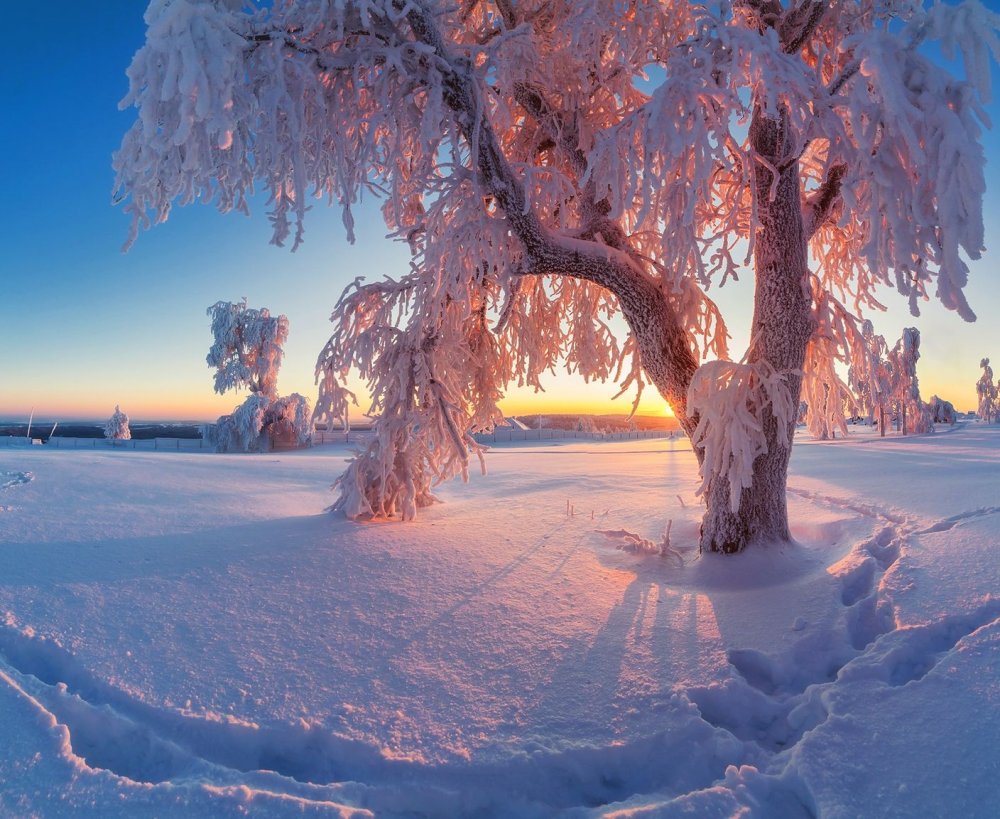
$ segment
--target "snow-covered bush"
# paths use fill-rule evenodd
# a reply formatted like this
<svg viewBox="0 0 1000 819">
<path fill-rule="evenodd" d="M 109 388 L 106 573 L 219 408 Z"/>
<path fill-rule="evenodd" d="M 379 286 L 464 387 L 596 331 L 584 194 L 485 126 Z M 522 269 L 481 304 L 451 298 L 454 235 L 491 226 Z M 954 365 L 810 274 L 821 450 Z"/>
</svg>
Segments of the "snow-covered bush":
<svg viewBox="0 0 1000 819">
<path fill-rule="evenodd" d="M 308 400 L 297 392 L 290 395 L 275 399 L 266 409 L 263 422 L 264 427 L 272 438 L 290 442 L 297 446 L 304 446 L 309 443 L 312 431 L 312 414 Z"/>
<path fill-rule="evenodd" d="M 104 438 L 112 440 L 131 440 L 131 435 L 128 415 L 121 410 L 119 405 L 116 405 L 114 412 L 104 426 Z"/>
<path fill-rule="evenodd" d="M 957 417 L 956 411 L 952 403 L 939 398 L 934 394 L 927 403 L 927 408 L 931 415 L 933 423 L 949 424 L 952 425 L 956 423 Z"/>
<path fill-rule="evenodd" d="M 243 403 L 235 409 L 232 414 L 218 417 L 212 440 L 218 452 L 245 452 L 258 451 L 261 447 L 261 441 L 266 411 L 270 402 L 266 395 L 259 393 L 251 393 Z"/>
</svg>

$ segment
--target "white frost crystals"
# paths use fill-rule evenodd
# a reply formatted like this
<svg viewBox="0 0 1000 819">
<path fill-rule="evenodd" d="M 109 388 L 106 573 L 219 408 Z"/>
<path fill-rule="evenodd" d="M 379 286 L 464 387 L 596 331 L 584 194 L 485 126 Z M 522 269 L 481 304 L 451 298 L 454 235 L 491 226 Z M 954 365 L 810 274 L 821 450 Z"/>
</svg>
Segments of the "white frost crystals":
<svg viewBox="0 0 1000 819">
<path fill-rule="evenodd" d="M 697 494 L 705 494 L 714 478 L 728 479 L 730 490 L 730 508 L 735 515 L 739 510 L 742 489 L 751 485 L 754 459 L 768 451 L 764 427 L 764 411 L 769 409 L 777 424 L 779 446 L 790 447 L 789 431 L 797 415 L 784 374 L 776 371 L 763 359 L 752 364 L 723 361 L 706 362 L 696 372 L 691 383 L 688 396 L 689 408 L 700 417 L 692 439 L 693 446 L 704 448 L 704 458 L 700 466 L 702 481 Z"/>
</svg>

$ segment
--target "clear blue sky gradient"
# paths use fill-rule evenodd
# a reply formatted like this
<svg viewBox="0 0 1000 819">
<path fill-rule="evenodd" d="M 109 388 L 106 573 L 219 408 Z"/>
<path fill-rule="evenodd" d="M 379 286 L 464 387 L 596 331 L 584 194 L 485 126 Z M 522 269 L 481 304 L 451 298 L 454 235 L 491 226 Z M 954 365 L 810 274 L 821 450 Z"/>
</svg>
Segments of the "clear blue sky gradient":
<svg viewBox="0 0 1000 819">
<path fill-rule="evenodd" d="M 119 252 L 129 224 L 124 212 L 111 206 L 111 158 L 135 113 L 116 109 L 128 86 L 124 71 L 144 39 L 143 3 L 136 0 L 101 0 L 95 3 L 56 1 L 9 5 L 3 73 L 3 123 L 0 139 L 6 193 L 0 200 L 0 223 L 3 227 L 0 309 L 0 419 L 24 419 L 32 408 L 43 419 L 106 418 L 118 403 L 135 419 L 210 419 L 233 408 L 242 396 L 215 396 L 205 356 L 211 340 L 205 308 L 216 301 L 241 299 L 289 316 L 291 330 L 278 389 L 315 398 L 313 372 L 316 356 L 329 335 L 328 315 L 345 285 L 360 274 L 373 279 L 406 270 L 405 248 L 388 241 L 373 202 L 359 211 L 357 244 L 346 243 L 338 212 L 318 204 L 307 217 L 305 245 L 296 253 L 271 246 L 263 202 L 257 202 L 252 217 L 223 216 L 204 204 L 174 210 L 168 223 L 143 234 L 127 256 Z M 986 217 L 988 253 L 974 265 L 968 295 L 980 321 L 969 325 L 931 301 L 920 319 L 910 318 L 903 298 L 884 293 L 890 312 L 872 317 L 891 345 L 905 326 L 916 324 L 922 331 L 921 389 L 925 398 L 936 392 L 963 409 L 973 408 L 979 359 L 990 354 L 1000 362 L 1000 279 L 995 275 L 1000 248 L 1000 136 L 996 130 L 985 135 L 988 156 Z M 617 389 L 559 376 L 545 396 L 533 403 L 528 393 L 517 393 L 508 405 L 512 412 L 548 411 L 578 403 L 584 411 L 627 411 L 630 400 L 608 401 Z M 750 313 L 752 276 L 748 271 L 740 284 L 714 292 L 731 324 L 734 357 L 742 355 Z M 644 401 L 645 411 L 663 411 L 662 400 Z M 994 96 L 1000 95 L 1000 77 L 994 69 Z M 988 108 L 995 121 L 1000 119 L 1000 104 Z"/>
</svg>

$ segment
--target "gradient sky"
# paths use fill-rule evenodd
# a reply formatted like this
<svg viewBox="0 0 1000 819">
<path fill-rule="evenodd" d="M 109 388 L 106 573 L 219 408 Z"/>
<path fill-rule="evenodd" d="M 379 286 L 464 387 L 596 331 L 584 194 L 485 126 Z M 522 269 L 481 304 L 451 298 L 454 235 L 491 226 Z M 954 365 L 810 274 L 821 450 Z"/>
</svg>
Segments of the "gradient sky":
<svg viewBox="0 0 1000 819">
<path fill-rule="evenodd" d="M 144 38 L 141 0 L 101 0 L 95 4 L 55 0 L 5 7 L 9 36 L 3 59 L 3 122 L 0 139 L 6 193 L 0 200 L 3 249 L 0 259 L 0 344 L 4 351 L 0 374 L 0 419 L 23 420 L 33 408 L 38 419 L 108 418 L 117 402 L 135 420 L 208 420 L 231 410 L 244 396 L 215 396 L 205 357 L 211 341 L 206 308 L 216 301 L 248 298 L 249 304 L 289 316 L 290 333 L 278 389 L 284 394 L 297 391 L 315 400 L 313 373 L 316 356 L 330 334 L 329 314 L 344 286 L 357 276 L 398 275 L 408 265 L 405 248 L 384 239 L 384 229 L 372 202 L 358 210 L 358 243 L 347 244 L 337 212 L 319 205 L 307 216 L 305 244 L 295 253 L 268 245 L 270 231 L 261 202 L 250 219 L 234 214 L 223 216 L 204 204 L 175 210 L 167 223 L 143 234 L 127 256 L 119 252 L 129 226 L 124 212 L 111 206 L 111 156 L 135 115 L 116 110 L 128 87 L 124 71 Z M 995 248 L 973 265 L 968 297 L 980 320 L 969 325 L 931 301 L 914 320 L 901 296 L 884 293 L 889 312 L 871 318 L 892 346 L 904 326 L 918 326 L 923 336 L 918 374 L 924 398 L 936 393 L 963 410 L 974 408 L 980 357 L 993 356 L 1000 363 L 1000 281 L 996 274 L 1000 243 L 1000 133 L 987 133 L 987 245 Z M 509 412 L 627 412 L 632 400 L 609 401 L 618 389 L 561 375 L 552 379 L 545 395 L 515 390 L 503 407 Z M 750 317 L 752 274 L 714 293 L 730 325 L 734 358 L 743 354 Z M 664 403 L 650 386 L 641 412 L 663 412 Z M 1000 122 L 1000 106 L 994 101 L 988 112 Z M 995 96 L 1000 94 L 1000 78 L 994 70 Z"/>
</svg>

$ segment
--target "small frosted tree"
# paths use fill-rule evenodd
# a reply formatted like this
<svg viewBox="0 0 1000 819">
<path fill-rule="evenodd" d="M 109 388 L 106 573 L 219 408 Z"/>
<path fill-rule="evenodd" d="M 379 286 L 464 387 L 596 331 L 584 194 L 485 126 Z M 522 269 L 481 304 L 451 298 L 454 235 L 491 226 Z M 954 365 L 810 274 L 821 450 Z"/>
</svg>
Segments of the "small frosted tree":
<svg viewBox="0 0 1000 819">
<path fill-rule="evenodd" d="M 121 410 L 119 405 L 116 405 L 114 412 L 104 426 L 104 438 L 111 440 L 131 440 L 131 435 L 128 415 Z"/>
<path fill-rule="evenodd" d="M 273 425 L 290 434 L 302 445 L 308 438 L 312 420 L 308 402 L 298 393 L 280 399 L 277 392 L 278 373 L 283 359 L 283 347 L 288 335 L 288 319 L 285 315 L 272 316 L 267 308 L 255 309 L 248 307 L 245 297 L 241 302 L 233 303 L 220 301 L 208 308 L 207 313 L 212 319 L 213 343 L 206 358 L 208 365 L 215 368 L 214 387 L 219 395 L 231 390 L 248 389 L 249 396 L 233 413 L 219 417 L 214 434 L 214 443 L 219 451 L 241 450 L 245 452 L 260 448 L 262 432 Z"/>
<path fill-rule="evenodd" d="M 283 347 L 288 335 L 288 319 L 285 315 L 272 316 L 267 308 L 255 309 L 248 307 L 245 297 L 241 302 L 234 303 L 221 301 L 209 307 L 206 312 L 212 318 L 211 327 L 213 343 L 206 357 L 209 366 L 215 368 L 214 390 L 221 395 L 232 389 L 247 389 L 252 394 L 258 394 L 272 400 L 277 396 L 277 380 L 284 353 Z"/>
<path fill-rule="evenodd" d="M 344 417 L 350 398 L 343 379 L 355 368 L 371 386 L 377 434 L 341 480 L 339 507 L 353 515 L 411 514 L 433 499 L 432 483 L 466 471 L 479 451 L 470 434 L 500 421 L 499 401 L 509 384 L 535 385 L 560 361 L 587 379 L 618 381 L 623 390 L 653 383 L 691 438 L 703 475 L 702 550 L 736 552 L 757 541 L 789 540 L 785 484 L 804 363 L 817 323 L 818 292 L 856 312 L 877 306 L 877 285 L 895 286 L 915 308 L 931 291 L 968 321 L 975 318 L 963 295 L 969 259 L 982 252 L 983 155 L 979 140 L 1000 19 L 974 0 L 951 6 L 906 0 L 745 0 L 700 4 L 682 0 L 337 0 L 289 0 L 248 9 L 234 0 L 156 0 L 147 11 L 148 39 L 130 66 L 128 104 L 139 112 L 115 159 L 118 193 L 137 230 L 166 218 L 175 201 L 213 200 L 221 210 L 247 210 L 247 196 L 261 187 L 270 195 L 274 243 L 300 242 L 310 194 L 338 204 L 353 241 L 352 205 L 365 190 L 382 196 L 385 224 L 413 253 L 406 276 L 350 287 L 333 314 L 334 332 L 318 363 L 321 417 Z M 750 346 L 740 364 L 728 360 L 726 327 L 709 289 L 751 271 L 756 283 Z M 964 81 L 922 54 L 919 46 L 934 42 L 966 62 Z M 623 315 L 626 333 L 608 319 Z"/>
<path fill-rule="evenodd" d="M 308 400 L 297 392 L 290 395 L 277 398 L 267 408 L 264 419 L 264 426 L 277 436 L 292 443 L 297 446 L 305 446 L 311 438 L 312 414 Z"/>
<path fill-rule="evenodd" d="M 875 333 L 873 325 L 870 321 L 864 321 L 861 328 L 860 336 L 851 348 L 852 354 L 848 375 L 849 384 L 861 407 L 871 421 L 877 417 L 880 434 L 884 438 L 886 427 L 886 409 L 891 399 L 892 387 L 892 374 L 889 367 L 888 356 L 888 347 L 883 336 Z"/>
<path fill-rule="evenodd" d="M 976 385 L 979 402 L 977 412 L 978 416 L 986 423 L 992 423 L 997 413 L 997 405 L 998 389 L 993 380 L 993 371 L 991 367 L 989 358 L 983 358 L 980 363 L 983 373 Z"/>
<path fill-rule="evenodd" d="M 887 356 L 892 376 L 892 387 L 891 396 L 897 415 L 900 431 L 905 436 L 908 432 L 923 433 L 934 430 L 930 414 L 920 398 L 919 383 L 916 371 L 916 364 L 919 359 L 920 334 L 918 328 L 904 328 L 901 338 Z"/>
</svg>

